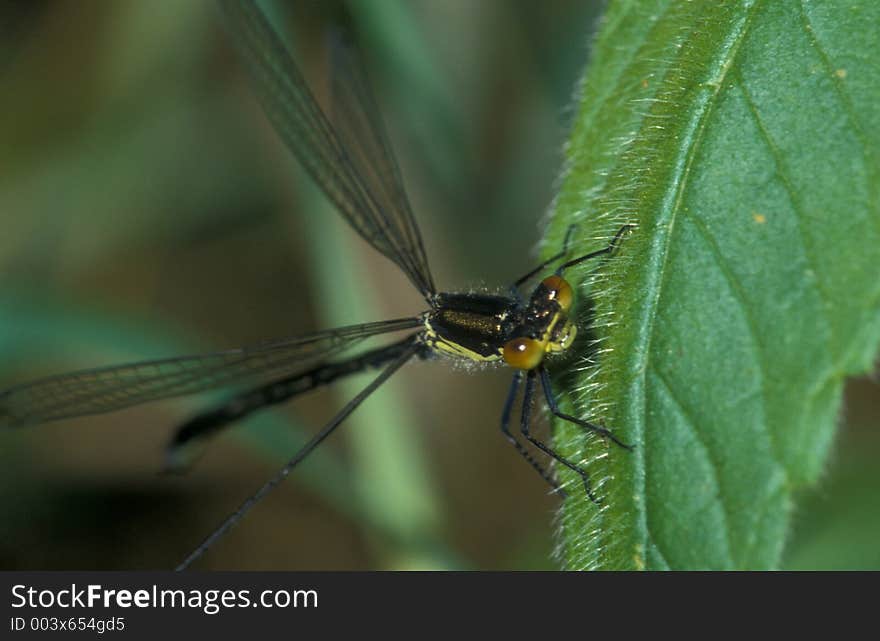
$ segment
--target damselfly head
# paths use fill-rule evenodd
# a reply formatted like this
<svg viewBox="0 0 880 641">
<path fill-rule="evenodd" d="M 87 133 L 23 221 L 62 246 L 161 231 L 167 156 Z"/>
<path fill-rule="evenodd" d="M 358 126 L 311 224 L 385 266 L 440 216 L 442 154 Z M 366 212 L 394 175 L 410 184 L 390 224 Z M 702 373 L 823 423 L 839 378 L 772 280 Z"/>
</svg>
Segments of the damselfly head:
<svg viewBox="0 0 880 641">
<path fill-rule="evenodd" d="M 502 354 L 506 364 L 516 369 L 525 370 L 532 370 L 538 367 L 547 353 L 559 353 L 569 348 L 575 338 L 577 330 L 575 325 L 568 316 L 574 297 L 572 287 L 560 275 L 553 275 L 544 279 L 536 288 L 531 297 L 523 315 L 523 323 L 513 332 L 515 337 L 505 343 Z"/>
<path fill-rule="evenodd" d="M 503 352 L 503 359 L 507 365 L 516 369 L 525 370 L 531 370 L 536 368 L 542 361 L 546 350 L 546 342 L 537 339 L 529 338 L 516 338 L 509 341 L 504 345 Z"/>
<path fill-rule="evenodd" d="M 573 304 L 573 291 L 571 286 L 565 279 L 558 275 L 553 275 L 544 279 L 539 287 L 533 296 L 533 301 L 536 296 L 546 297 L 547 300 L 557 302 L 562 312 L 568 312 Z"/>
</svg>

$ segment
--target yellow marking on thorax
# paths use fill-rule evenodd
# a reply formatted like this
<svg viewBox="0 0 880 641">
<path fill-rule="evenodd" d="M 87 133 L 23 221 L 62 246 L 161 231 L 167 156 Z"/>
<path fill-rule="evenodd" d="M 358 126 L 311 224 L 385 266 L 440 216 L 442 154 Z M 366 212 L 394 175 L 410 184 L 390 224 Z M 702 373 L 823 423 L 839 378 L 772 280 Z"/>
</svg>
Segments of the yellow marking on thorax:
<svg viewBox="0 0 880 641">
<path fill-rule="evenodd" d="M 425 323 L 425 334 L 428 346 L 435 350 L 457 358 L 461 358 L 478 362 L 494 362 L 502 358 L 502 351 L 500 347 L 497 351 L 497 353 L 486 356 L 473 351 L 461 345 L 445 339 L 439 336 L 429 323 Z"/>
<path fill-rule="evenodd" d="M 484 356 L 455 343 L 438 338 L 429 344 L 435 349 L 453 356 L 475 361 L 480 362 L 492 362 L 501 359 L 501 353 L 500 349 L 497 353 L 488 356 Z"/>
<path fill-rule="evenodd" d="M 547 331 L 541 339 L 546 342 L 545 351 L 549 353 L 552 352 L 561 352 L 566 350 L 570 347 L 576 336 L 577 332 L 577 327 L 567 316 L 565 319 L 565 326 L 566 332 L 563 336 L 561 341 L 552 341 L 551 338 L 553 331 L 558 323 L 562 319 L 562 314 L 557 314 Z"/>
<path fill-rule="evenodd" d="M 552 339 L 553 333 L 557 325 L 563 318 L 562 312 L 558 311 L 554 316 L 539 340 L 543 346 L 545 353 L 557 352 L 564 351 L 568 346 L 573 335 L 572 331 L 570 331 L 562 342 L 554 342 Z M 574 330 L 574 325 L 572 325 L 566 316 L 564 321 L 570 325 L 570 330 Z"/>
</svg>

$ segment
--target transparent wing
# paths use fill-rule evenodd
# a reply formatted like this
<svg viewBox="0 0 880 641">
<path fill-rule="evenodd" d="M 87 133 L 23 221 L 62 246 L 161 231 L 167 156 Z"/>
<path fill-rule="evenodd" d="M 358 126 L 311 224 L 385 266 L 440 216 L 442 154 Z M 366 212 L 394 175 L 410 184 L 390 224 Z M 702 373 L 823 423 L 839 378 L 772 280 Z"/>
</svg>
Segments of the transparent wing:
<svg viewBox="0 0 880 641">
<path fill-rule="evenodd" d="M 423 295 L 429 299 L 435 291 L 419 231 L 415 222 L 371 94 L 352 47 L 339 41 L 336 58 L 340 77 L 334 83 L 334 93 L 338 103 L 336 123 L 342 133 L 338 133 L 321 110 L 289 53 L 254 0 L 222 0 L 230 25 L 256 84 L 265 110 L 282 139 L 345 218 L 366 241 L 400 267 Z"/>
<path fill-rule="evenodd" d="M 381 213 L 390 219 L 387 224 L 400 232 L 403 242 L 402 258 L 408 260 L 408 272 L 418 274 L 431 294 L 435 291 L 422 240 L 404 188 L 399 167 L 393 154 L 377 104 L 371 90 L 363 64 L 355 43 L 342 31 L 334 30 L 329 38 L 333 64 L 331 118 L 356 174 L 364 178 L 381 209 Z"/>
<path fill-rule="evenodd" d="M 277 377 L 287 376 L 313 365 L 320 360 L 348 348 L 368 337 L 422 326 L 419 317 L 350 326 L 299 337 L 266 342 L 253 346 L 199 355 L 186 356 L 78 371 L 37 380 L 0 391 L 0 426 L 18 426 L 78 416 L 115 411 L 142 403 Z"/>
</svg>

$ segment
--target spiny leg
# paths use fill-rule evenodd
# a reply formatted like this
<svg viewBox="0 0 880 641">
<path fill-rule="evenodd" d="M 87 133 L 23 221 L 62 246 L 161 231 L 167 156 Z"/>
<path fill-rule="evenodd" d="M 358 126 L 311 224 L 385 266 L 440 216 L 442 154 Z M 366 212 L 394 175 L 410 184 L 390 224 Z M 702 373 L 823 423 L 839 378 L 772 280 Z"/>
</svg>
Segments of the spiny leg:
<svg viewBox="0 0 880 641">
<path fill-rule="evenodd" d="M 504 405 L 501 421 L 501 431 L 505 438 L 514 446 L 517 451 L 538 473 L 553 489 L 554 492 L 558 492 L 563 498 L 566 498 L 566 494 L 548 472 L 512 434 L 509 430 L 510 421 L 512 410 L 520 384 L 522 380 L 522 371 L 517 370 L 512 380 L 507 398 Z"/>
<path fill-rule="evenodd" d="M 628 231 L 636 227 L 635 223 L 626 223 L 617 232 L 611 242 L 605 248 L 568 261 L 559 267 L 556 271 L 556 275 L 561 275 L 567 268 L 592 259 L 605 254 L 612 254 L 617 247 L 622 236 Z"/>
<path fill-rule="evenodd" d="M 240 505 L 237 510 L 230 515 L 192 552 L 174 570 L 181 571 L 186 569 L 199 558 L 235 525 L 258 503 L 268 494 L 284 481 L 297 466 L 328 437 L 332 434 L 341 423 L 351 414 L 379 387 L 418 352 L 419 345 L 412 339 L 410 344 L 367 385 L 354 397 L 323 427 L 304 445 L 290 459 L 278 472 Z"/>
<path fill-rule="evenodd" d="M 515 290 L 521 285 L 543 270 L 549 265 L 563 258 L 568 252 L 572 235 L 578 224 L 571 224 L 568 229 L 565 236 L 562 250 L 533 269 L 523 276 L 518 279 L 511 285 L 511 289 Z"/>
<path fill-rule="evenodd" d="M 608 429 L 598 425 L 585 421 L 564 413 L 559 409 L 557 401 L 554 395 L 548 371 L 543 366 L 539 368 L 542 385 L 547 403 L 551 411 L 556 417 L 579 426 L 587 430 L 608 438 L 621 447 L 631 452 L 633 447 L 621 441 Z"/>
<path fill-rule="evenodd" d="M 530 431 L 530 420 L 532 400 L 534 393 L 535 370 L 530 370 L 527 375 L 525 387 L 521 417 L 521 432 L 530 443 L 555 460 L 578 474 L 582 479 L 587 496 L 594 503 L 599 504 L 600 500 L 592 492 L 587 472 L 532 435 Z"/>
</svg>

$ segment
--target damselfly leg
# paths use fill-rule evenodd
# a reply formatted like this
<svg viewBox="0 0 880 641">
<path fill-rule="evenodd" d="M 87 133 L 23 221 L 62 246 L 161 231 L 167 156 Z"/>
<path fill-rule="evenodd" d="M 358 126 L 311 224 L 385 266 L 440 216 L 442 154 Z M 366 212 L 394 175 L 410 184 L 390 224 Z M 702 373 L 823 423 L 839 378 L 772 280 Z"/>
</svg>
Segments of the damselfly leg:
<svg viewBox="0 0 880 641">
<path fill-rule="evenodd" d="M 575 472 L 581 477 L 587 495 L 592 502 L 599 503 L 599 499 L 594 495 L 590 483 L 588 473 L 581 467 L 560 454 L 553 448 L 531 434 L 531 410 L 534 396 L 535 370 L 526 372 L 526 376 L 521 417 L 521 433 L 529 442 L 547 455 L 566 467 Z"/>
<path fill-rule="evenodd" d="M 205 553 L 215 542 L 221 538 L 253 508 L 261 499 L 272 491 L 289 475 L 291 471 L 331 434 L 353 412 L 375 391 L 389 378 L 418 352 L 420 345 L 414 335 L 406 341 L 403 349 L 390 364 L 359 393 L 353 398 L 267 482 L 256 492 L 247 499 L 189 555 L 176 567 L 176 571 L 185 570 Z"/>
<path fill-rule="evenodd" d="M 571 224 L 567 230 L 565 235 L 562 249 L 556 254 L 544 261 L 514 282 L 511 286 L 511 291 L 517 291 L 520 286 L 544 270 L 550 265 L 565 257 L 568 253 L 572 236 L 574 232 L 577 228 L 577 224 Z"/>
<path fill-rule="evenodd" d="M 543 363 L 515 371 L 502 415 L 501 430 L 504 436 L 551 487 L 565 496 L 559 485 L 552 476 L 509 431 L 510 417 L 517 393 L 522 382 L 524 371 L 526 377 L 521 416 L 521 433 L 529 442 L 551 458 L 579 474 L 583 481 L 587 496 L 598 504 L 598 500 L 591 488 L 587 472 L 579 465 L 562 456 L 554 449 L 531 434 L 530 423 L 531 409 L 534 393 L 535 379 L 539 374 L 545 398 L 552 414 L 558 418 L 609 439 L 627 451 L 633 448 L 624 443 L 605 428 L 561 411 L 553 391 L 549 373 Z M 571 225 L 566 232 L 562 250 L 548 259 L 513 283 L 510 289 L 516 300 L 521 300 L 519 296 L 519 287 L 551 264 L 564 258 L 568 252 L 572 236 L 577 225 Z M 605 255 L 611 256 L 617 247 L 622 236 L 635 226 L 629 223 L 621 227 L 606 247 L 563 263 L 554 273 L 560 278 L 566 268 Z M 549 279 L 544 281 L 545 286 L 553 280 Z"/>
<path fill-rule="evenodd" d="M 625 234 L 629 231 L 636 228 L 636 225 L 632 223 L 626 223 L 616 233 L 611 242 L 604 248 L 573 259 L 561 265 L 556 271 L 556 275 L 562 275 L 567 268 L 585 262 L 603 255 L 612 255 L 618 246 L 620 241 Z M 571 231 L 571 226 L 568 231 L 566 238 Z"/>
<path fill-rule="evenodd" d="M 516 450 L 551 487 L 554 492 L 558 492 L 561 496 L 566 497 L 566 493 L 561 488 L 552 476 L 513 435 L 509 429 L 512 410 L 520 387 L 523 379 L 523 371 L 516 371 L 511 382 L 507 398 L 503 409 L 501 421 L 501 429 L 502 433 L 506 439 Z"/>
<path fill-rule="evenodd" d="M 609 439 L 619 446 L 627 450 L 631 451 L 633 447 L 618 439 L 612 432 L 605 428 L 562 412 L 559 408 L 558 403 L 553 392 L 549 373 L 546 368 L 542 366 L 539 370 L 542 385 L 545 397 L 549 408 L 556 417 L 579 426 L 588 431 L 593 432 L 601 436 Z"/>
</svg>

